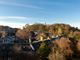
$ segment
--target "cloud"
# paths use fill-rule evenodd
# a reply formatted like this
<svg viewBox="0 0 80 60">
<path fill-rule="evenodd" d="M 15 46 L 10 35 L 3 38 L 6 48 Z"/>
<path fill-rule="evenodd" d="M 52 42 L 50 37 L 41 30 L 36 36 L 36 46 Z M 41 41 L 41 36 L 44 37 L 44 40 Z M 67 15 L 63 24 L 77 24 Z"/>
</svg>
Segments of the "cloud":
<svg viewBox="0 0 80 60">
<path fill-rule="evenodd" d="M 12 27 L 16 27 L 21 28 L 26 24 L 31 24 L 40 22 L 44 19 L 40 18 L 30 17 L 18 16 L 0 16 L 0 25 L 8 26 Z"/>
<path fill-rule="evenodd" d="M 0 21 L 0 25 L 7 26 L 9 26 L 13 28 L 21 28 L 26 24 L 22 23 L 16 23 L 3 21 Z"/>
<path fill-rule="evenodd" d="M 10 2 L 0 1 L 0 4 L 3 5 L 7 5 L 20 7 L 29 8 L 41 9 L 43 8 L 33 5 L 25 4 L 18 3 L 12 2 Z"/>
<path fill-rule="evenodd" d="M 80 30 L 80 23 L 78 22 L 74 22 L 69 24 L 74 27 L 78 27 Z"/>
<path fill-rule="evenodd" d="M 18 23 L 22 24 L 23 23 L 24 24 L 29 23 L 30 24 L 39 22 L 43 21 L 43 18 L 30 17 L 18 16 L 0 16 L 0 22 L 13 23 Z"/>
<path fill-rule="evenodd" d="M 29 20 L 29 18 L 28 17 L 18 16 L 0 16 L 0 22 L 13 23 L 17 23 L 15 24 L 19 23 L 23 24 L 21 23 L 27 23 L 25 22 Z"/>
<path fill-rule="evenodd" d="M 8 19 L 29 19 L 27 17 L 17 16 L 0 16 L 0 20 L 3 19 L 3 20 Z"/>
<path fill-rule="evenodd" d="M 29 22 L 31 21 L 34 22 L 39 21 L 43 21 L 43 18 L 38 17 L 40 18 L 35 17 L 31 17 L 21 16 L 0 16 L 0 20 L 6 21 L 7 20 L 9 21 L 12 20 L 18 21 L 16 20 L 22 21 L 20 20 Z"/>
<path fill-rule="evenodd" d="M 26 24 L 26 20 L 28 20 L 28 17 L 18 16 L 0 16 L 0 25 L 9 26 L 15 28 L 21 28 Z"/>
</svg>

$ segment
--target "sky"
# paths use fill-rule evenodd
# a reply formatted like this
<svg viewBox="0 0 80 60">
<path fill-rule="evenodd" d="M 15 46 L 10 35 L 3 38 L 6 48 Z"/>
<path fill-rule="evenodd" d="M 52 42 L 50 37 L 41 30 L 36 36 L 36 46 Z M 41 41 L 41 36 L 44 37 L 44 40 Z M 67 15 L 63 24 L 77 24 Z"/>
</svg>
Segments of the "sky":
<svg viewBox="0 0 80 60">
<path fill-rule="evenodd" d="M 0 25 L 4 25 L 4 26 L 6 25 L 12 27 L 16 27 L 20 28 L 24 26 L 26 24 L 41 23 L 45 23 L 46 21 L 46 24 L 50 24 L 61 23 L 70 24 L 72 26 L 80 28 L 80 0 L 0 0 Z"/>
</svg>

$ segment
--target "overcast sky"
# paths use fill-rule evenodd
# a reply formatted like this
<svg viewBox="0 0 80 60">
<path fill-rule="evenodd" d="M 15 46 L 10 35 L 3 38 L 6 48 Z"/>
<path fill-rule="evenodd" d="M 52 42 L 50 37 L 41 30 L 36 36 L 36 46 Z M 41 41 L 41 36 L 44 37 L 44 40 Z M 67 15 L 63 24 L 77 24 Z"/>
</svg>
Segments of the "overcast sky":
<svg viewBox="0 0 80 60">
<path fill-rule="evenodd" d="M 40 23 L 44 23 L 46 22 L 48 24 L 60 23 L 64 23 L 69 24 L 73 26 L 78 27 L 80 28 L 80 0 L 0 0 L 0 25 L 5 25 L 13 27 L 21 27 L 25 25 L 26 24 Z"/>
</svg>

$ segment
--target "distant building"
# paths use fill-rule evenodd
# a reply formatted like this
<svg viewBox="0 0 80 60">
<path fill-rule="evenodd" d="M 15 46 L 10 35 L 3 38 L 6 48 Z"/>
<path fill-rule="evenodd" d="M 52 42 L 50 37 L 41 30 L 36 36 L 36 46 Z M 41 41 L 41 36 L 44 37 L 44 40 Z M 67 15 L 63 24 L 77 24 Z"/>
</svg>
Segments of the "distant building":
<svg viewBox="0 0 80 60">
<path fill-rule="evenodd" d="M 1 36 L 0 37 L 1 38 L 5 38 L 7 36 L 7 32 L 3 31 L 0 31 Z"/>
<path fill-rule="evenodd" d="M 3 44 L 14 44 L 15 37 L 8 36 L 4 38 L 2 38 Z"/>
</svg>

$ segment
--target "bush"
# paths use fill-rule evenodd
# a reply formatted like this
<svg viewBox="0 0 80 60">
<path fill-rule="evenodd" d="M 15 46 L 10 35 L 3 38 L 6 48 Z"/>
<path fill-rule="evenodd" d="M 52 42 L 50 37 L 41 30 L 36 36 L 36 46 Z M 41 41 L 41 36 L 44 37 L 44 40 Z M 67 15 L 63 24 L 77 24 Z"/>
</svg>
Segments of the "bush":
<svg viewBox="0 0 80 60">
<path fill-rule="evenodd" d="M 50 59 L 48 60 L 66 60 L 66 58 L 63 51 L 61 51 L 61 49 L 56 45 L 52 48 L 52 52 L 50 53 L 48 58 Z"/>
<path fill-rule="evenodd" d="M 43 42 L 39 48 L 37 52 L 41 58 L 41 60 L 48 60 L 48 58 L 47 58 L 50 52 L 50 48 L 48 48 L 46 44 Z"/>
</svg>

